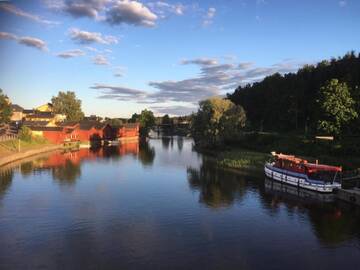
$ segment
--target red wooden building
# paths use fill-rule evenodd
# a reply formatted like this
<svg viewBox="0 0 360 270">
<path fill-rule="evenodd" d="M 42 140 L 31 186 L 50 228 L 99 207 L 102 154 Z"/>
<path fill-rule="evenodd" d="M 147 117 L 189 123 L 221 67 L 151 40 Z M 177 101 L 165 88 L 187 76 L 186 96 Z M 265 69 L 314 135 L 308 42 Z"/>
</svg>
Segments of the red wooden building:
<svg viewBox="0 0 360 270">
<path fill-rule="evenodd" d="M 115 140 L 138 139 L 139 135 L 139 124 L 126 124 L 120 127 L 113 127 L 108 124 L 105 125 L 98 122 L 92 121 L 83 121 L 79 122 L 64 122 L 55 127 L 43 126 L 27 126 L 32 130 L 32 134 L 36 136 L 41 136 L 45 138 L 50 142 L 55 144 L 59 144 L 70 141 L 83 141 L 81 142 L 108 140 Z"/>
</svg>

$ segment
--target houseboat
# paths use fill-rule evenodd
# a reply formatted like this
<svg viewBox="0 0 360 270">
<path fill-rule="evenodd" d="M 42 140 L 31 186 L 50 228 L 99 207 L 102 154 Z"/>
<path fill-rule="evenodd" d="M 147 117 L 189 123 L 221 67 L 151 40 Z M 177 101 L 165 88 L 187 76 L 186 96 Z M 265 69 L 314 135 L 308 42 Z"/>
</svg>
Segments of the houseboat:
<svg viewBox="0 0 360 270">
<path fill-rule="evenodd" d="M 341 177 L 342 167 L 324 165 L 316 163 L 311 163 L 306 160 L 290 155 L 278 154 L 272 151 L 272 159 L 266 163 L 264 168 L 266 176 L 277 181 L 302 188 L 324 193 L 330 193 L 337 188 L 341 188 Z"/>
</svg>

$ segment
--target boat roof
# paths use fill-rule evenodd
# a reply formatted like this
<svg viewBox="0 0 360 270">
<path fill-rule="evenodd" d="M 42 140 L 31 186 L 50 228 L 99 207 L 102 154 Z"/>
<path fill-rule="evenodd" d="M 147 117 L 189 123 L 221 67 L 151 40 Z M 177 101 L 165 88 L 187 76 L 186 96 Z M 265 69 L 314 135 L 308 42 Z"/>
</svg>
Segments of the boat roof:
<svg viewBox="0 0 360 270">
<path fill-rule="evenodd" d="M 293 155 L 287 155 L 280 153 L 281 154 L 273 153 L 272 154 L 272 155 L 279 159 L 286 160 L 294 163 L 301 164 L 299 163 L 306 164 L 308 161 L 307 160 L 296 157 Z"/>
<path fill-rule="evenodd" d="M 326 165 L 322 164 L 318 164 L 308 163 L 304 165 L 306 166 L 304 167 L 308 168 L 308 170 L 309 172 L 324 171 L 341 172 L 342 171 L 342 167 Z"/>
<path fill-rule="evenodd" d="M 321 164 L 310 163 L 306 160 L 301 158 L 296 157 L 293 155 L 286 155 L 281 153 L 279 154 L 272 152 L 272 155 L 279 159 L 284 160 L 286 160 L 296 164 L 303 164 L 308 170 L 310 172 L 325 171 L 340 172 L 342 171 L 342 167 L 337 166 L 333 166 Z"/>
</svg>

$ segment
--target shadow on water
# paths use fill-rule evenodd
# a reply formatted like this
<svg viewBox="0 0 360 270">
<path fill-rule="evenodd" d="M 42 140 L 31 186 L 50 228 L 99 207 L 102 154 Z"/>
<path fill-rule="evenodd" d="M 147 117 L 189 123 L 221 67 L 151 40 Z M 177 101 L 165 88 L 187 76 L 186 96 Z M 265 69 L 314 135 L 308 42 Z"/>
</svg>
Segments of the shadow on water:
<svg viewBox="0 0 360 270">
<path fill-rule="evenodd" d="M 240 202 L 248 190 L 252 188 L 251 186 L 257 185 L 257 180 L 255 179 L 249 182 L 246 176 L 234 173 L 234 172 L 226 170 L 216 167 L 214 163 L 203 158 L 203 161 L 199 169 L 190 167 L 187 169 L 188 181 L 191 188 L 200 191 L 200 195 L 199 202 L 204 204 L 209 207 L 214 208 L 230 207 L 236 202 Z"/>
<path fill-rule="evenodd" d="M 177 144 L 179 152 L 181 152 L 183 148 L 184 140 L 185 139 L 181 136 L 178 136 L 177 139 Z"/>
<path fill-rule="evenodd" d="M 0 171 L 0 202 L 7 192 L 7 191 L 10 187 L 11 186 L 14 174 L 13 170 L 9 169 L 11 170 L 8 170 Z"/>
<path fill-rule="evenodd" d="M 305 190 L 275 182 L 256 175 L 239 174 L 216 167 L 214 163 L 203 158 L 202 165 L 198 168 L 189 167 L 187 170 L 187 175 L 189 186 L 194 190 L 199 191 L 199 202 L 212 209 L 230 208 L 235 204 L 241 204 L 248 192 L 252 192 L 252 196 L 256 193 L 261 207 L 269 217 L 277 218 L 284 210 L 287 216 L 301 215 L 306 217 L 311 226 L 312 231 L 320 243 L 329 247 L 343 243 L 353 239 L 360 239 L 360 208 L 337 201 L 335 199 L 332 194 L 322 194 Z"/>
<path fill-rule="evenodd" d="M 352 239 L 356 239 L 360 240 L 360 208 L 340 201 L 336 201 L 332 194 L 322 194 L 293 187 L 285 184 L 281 184 L 273 180 L 265 179 L 264 184 L 264 189 L 259 191 L 261 195 L 260 199 L 264 209 L 268 210 L 270 215 L 276 215 L 281 209 L 285 209 L 287 215 L 292 216 L 296 214 L 306 215 L 311 225 L 313 232 L 321 244 L 328 246 L 332 246 L 340 244 Z"/>
<path fill-rule="evenodd" d="M 166 136 L 162 136 L 161 139 L 163 148 L 165 149 L 169 149 L 170 145 L 170 144 L 172 137 Z"/>
<path fill-rule="evenodd" d="M 140 147 L 138 155 L 138 158 L 142 165 L 145 166 L 152 166 L 155 158 L 155 148 L 151 146 L 150 145 L 147 141 L 144 140 L 140 142 Z"/>
<path fill-rule="evenodd" d="M 119 160 L 125 156 L 132 156 L 136 158 L 145 166 L 150 166 L 153 164 L 155 157 L 155 148 L 150 146 L 148 142 L 142 141 L 141 143 L 137 142 L 131 142 L 117 146 L 103 146 L 94 144 L 89 148 L 84 148 L 73 151 L 60 152 L 52 153 L 46 156 L 35 158 L 25 162 L 16 163 L 4 170 L 0 171 L 1 175 L 1 187 L 3 187 L 0 192 L 4 193 L 10 185 L 14 170 L 19 170 L 21 174 L 24 178 L 31 177 L 34 173 L 49 172 L 51 173 L 52 177 L 58 184 L 71 186 L 74 185 L 81 176 L 81 167 L 83 162 L 90 162 L 99 159 L 105 161 L 114 161 Z"/>
</svg>

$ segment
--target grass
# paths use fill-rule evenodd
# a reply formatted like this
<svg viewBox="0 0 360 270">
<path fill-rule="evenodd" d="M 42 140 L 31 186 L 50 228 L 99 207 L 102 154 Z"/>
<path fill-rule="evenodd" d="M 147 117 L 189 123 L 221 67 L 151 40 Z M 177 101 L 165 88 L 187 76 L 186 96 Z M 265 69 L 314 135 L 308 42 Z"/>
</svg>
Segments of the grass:
<svg viewBox="0 0 360 270">
<path fill-rule="evenodd" d="M 243 136 L 235 141 L 226 143 L 222 148 L 216 150 L 202 149 L 200 151 L 214 158 L 218 166 L 226 168 L 239 169 L 253 169 L 257 170 L 263 168 L 265 162 L 269 159 L 271 150 L 279 153 L 290 154 L 299 156 L 313 162 L 317 160 L 321 163 L 331 165 L 342 166 L 344 170 L 351 170 L 360 168 L 360 138 L 344 138 L 341 140 L 331 142 L 329 141 L 322 141 L 306 138 L 304 136 L 294 135 L 291 136 L 287 134 L 282 135 L 278 134 L 262 134 L 258 133 Z"/>
<path fill-rule="evenodd" d="M 216 159 L 216 165 L 220 167 L 227 168 L 243 170 L 262 170 L 265 163 L 269 158 L 270 154 L 252 151 L 237 148 L 231 150 L 219 151 L 210 153 L 206 152 Z"/>
<path fill-rule="evenodd" d="M 29 142 L 20 140 L 20 148 L 21 152 L 41 148 L 45 146 L 49 146 L 53 144 L 50 143 L 42 138 L 33 138 L 33 140 Z M 0 145 L 0 157 L 18 152 L 19 145 L 19 141 L 17 140 L 8 140 L 10 141 L 1 142 Z"/>
</svg>

